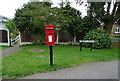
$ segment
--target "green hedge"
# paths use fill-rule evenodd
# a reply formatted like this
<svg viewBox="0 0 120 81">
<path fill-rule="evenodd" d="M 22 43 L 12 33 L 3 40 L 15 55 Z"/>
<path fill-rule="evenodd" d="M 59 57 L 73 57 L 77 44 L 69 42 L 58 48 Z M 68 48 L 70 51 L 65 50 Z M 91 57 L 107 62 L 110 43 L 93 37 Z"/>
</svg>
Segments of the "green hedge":
<svg viewBox="0 0 120 81">
<path fill-rule="evenodd" d="M 105 32 L 105 30 L 104 30 L 96 29 L 98 30 L 93 30 L 89 32 L 88 32 L 84 38 L 84 40 L 95 40 L 95 43 L 93 44 L 93 48 L 99 48 L 97 49 L 104 48 L 110 48 L 111 46 L 111 40 L 110 35 Z M 84 43 L 83 46 L 88 47 L 89 47 L 89 44 L 88 43 Z"/>
</svg>

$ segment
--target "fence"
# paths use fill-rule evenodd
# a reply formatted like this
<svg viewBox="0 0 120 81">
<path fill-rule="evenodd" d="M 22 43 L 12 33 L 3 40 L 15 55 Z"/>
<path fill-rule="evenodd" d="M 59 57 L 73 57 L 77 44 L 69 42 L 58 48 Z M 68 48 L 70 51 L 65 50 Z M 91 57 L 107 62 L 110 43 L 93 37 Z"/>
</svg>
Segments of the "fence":
<svg viewBox="0 0 120 81">
<path fill-rule="evenodd" d="M 11 45 L 13 45 L 18 41 L 20 40 L 20 35 L 17 35 L 19 36 L 15 36 L 17 37 L 12 40 L 11 41 Z"/>
</svg>

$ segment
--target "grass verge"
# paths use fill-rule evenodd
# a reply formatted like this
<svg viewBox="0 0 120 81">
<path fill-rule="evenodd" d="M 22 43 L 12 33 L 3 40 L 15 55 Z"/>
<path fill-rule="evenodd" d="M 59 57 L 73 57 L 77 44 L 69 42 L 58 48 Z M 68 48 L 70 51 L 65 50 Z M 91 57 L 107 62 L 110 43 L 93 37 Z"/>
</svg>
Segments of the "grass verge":
<svg viewBox="0 0 120 81">
<path fill-rule="evenodd" d="M 49 64 L 49 47 L 47 46 L 23 46 L 23 49 L 9 56 L 3 58 L 2 61 L 2 68 L 3 78 L 16 78 L 21 77 L 32 74 L 40 72 L 43 72 L 52 71 L 64 68 L 75 66 L 83 64 L 92 62 L 107 61 L 114 60 L 118 59 L 118 48 L 106 49 L 93 49 L 93 51 L 91 51 L 87 48 L 83 48 L 83 51 L 79 51 L 79 46 L 60 45 L 59 45 L 57 45 L 53 47 L 54 62 L 54 66 L 51 67 Z M 29 51 L 27 51 L 31 49 L 42 49 L 46 51 L 35 53 Z M 44 56 L 43 58 L 39 58 L 38 56 Z"/>
</svg>

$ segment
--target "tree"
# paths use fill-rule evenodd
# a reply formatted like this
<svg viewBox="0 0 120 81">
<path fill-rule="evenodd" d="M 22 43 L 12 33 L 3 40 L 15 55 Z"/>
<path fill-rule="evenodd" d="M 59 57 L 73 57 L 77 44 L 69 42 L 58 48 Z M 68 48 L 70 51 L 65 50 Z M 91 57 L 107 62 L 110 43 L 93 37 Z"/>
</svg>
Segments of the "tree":
<svg viewBox="0 0 120 81">
<path fill-rule="evenodd" d="M 81 25 L 81 31 L 84 35 L 90 31 L 94 29 L 97 29 L 99 27 L 99 23 L 100 22 L 96 21 L 96 19 L 90 16 L 86 16 L 80 21 L 82 22 Z"/>
<path fill-rule="evenodd" d="M 59 14 L 61 18 L 62 26 L 62 30 L 66 30 L 67 31 L 73 36 L 74 40 L 73 40 L 75 45 L 76 41 L 76 36 L 80 31 L 81 33 L 80 26 L 81 20 L 80 22 L 81 18 L 81 13 L 77 10 L 71 7 L 69 2 L 63 7 L 62 5 L 61 7 L 60 11 L 61 10 Z"/>
<path fill-rule="evenodd" d="M 31 2 L 29 3 L 24 5 L 22 9 L 20 9 L 16 10 L 15 19 L 14 17 L 15 23 L 16 25 L 19 30 L 26 30 L 34 32 L 34 30 L 38 29 L 39 28 L 43 29 L 46 24 L 50 24 L 49 23 L 48 17 L 50 16 L 50 12 L 51 8 L 50 10 L 50 4 L 46 2 L 42 3 L 44 2 Z"/>
<path fill-rule="evenodd" d="M 20 31 L 26 31 L 31 34 L 33 35 L 35 34 L 36 36 L 39 35 L 38 37 L 31 36 L 35 38 L 32 39 L 37 40 L 44 41 L 45 43 L 44 39 L 45 41 L 45 31 L 44 33 L 45 29 L 45 25 L 47 25 L 51 24 L 52 21 L 50 20 L 51 18 L 52 12 L 51 3 L 47 2 L 29 2 L 29 3 L 22 5 L 24 6 L 20 9 L 17 9 L 16 11 L 14 20 L 15 24 Z"/>
<path fill-rule="evenodd" d="M 110 8 L 111 2 L 105 2 L 107 3 L 103 2 L 99 2 L 95 3 L 88 3 L 90 4 L 89 8 L 90 10 L 90 14 L 97 19 L 101 21 L 101 24 L 103 21 L 105 25 L 104 28 L 108 33 L 111 33 L 112 26 L 116 20 L 118 20 L 120 17 L 120 2 L 115 2 L 113 8 L 112 12 L 110 14 Z M 107 7 L 106 8 L 103 6 L 107 5 Z"/>
<path fill-rule="evenodd" d="M 62 22 L 61 18 L 62 16 L 60 14 L 60 10 L 61 12 L 60 8 L 55 7 L 53 8 L 52 9 L 52 14 L 50 19 L 52 24 L 55 25 L 55 32 L 57 36 L 56 38 L 56 42 L 58 45 L 59 41 L 59 31 L 62 30 Z"/>
<path fill-rule="evenodd" d="M 9 20 L 6 25 L 7 29 L 8 28 L 10 32 L 10 38 L 13 38 L 11 39 L 15 38 L 18 34 L 18 30 L 14 22 L 12 21 L 14 20 Z"/>
<path fill-rule="evenodd" d="M 90 15 L 95 18 L 96 18 L 96 20 L 100 22 L 101 25 L 104 25 L 104 29 L 108 32 L 106 33 L 111 33 L 111 30 L 114 23 L 117 22 L 119 23 L 120 21 L 120 0 L 118 3 L 118 0 L 116 0 L 116 2 L 112 2 L 113 1 L 115 0 L 111 0 L 111 2 L 94 2 L 90 2 L 84 5 L 87 6 L 89 11 L 89 15 Z M 77 4 L 83 5 L 82 4 L 85 2 L 83 0 L 77 0 L 76 3 Z M 111 11 L 111 4 L 113 4 L 113 8 L 111 12 L 110 9 Z"/>
</svg>

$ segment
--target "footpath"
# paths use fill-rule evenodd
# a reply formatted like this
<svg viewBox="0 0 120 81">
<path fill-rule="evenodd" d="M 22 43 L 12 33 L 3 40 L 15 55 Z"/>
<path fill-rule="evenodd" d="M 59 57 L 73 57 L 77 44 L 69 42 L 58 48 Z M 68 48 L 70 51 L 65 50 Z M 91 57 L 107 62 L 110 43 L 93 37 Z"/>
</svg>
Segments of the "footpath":
<svg viewBox="0 0 120 81">
<path fill-rule="evenodd" d="M 15 45 L 4 50 L 0 51 L 0 58 L 2 58 L 11 54 L 12 54 L 17 51 L 21 50 L 21 49 L 18 44 L 15 44 Z"/>
<path fill-rule="evenodd" d="M 99 62 L 86 64 L 75 67 L 64 69 L 56 71 L 51 72 L 41 73 L 30 75 L 19 79 L 118 79 L 118 75 L 119 73 L 120 74 L 119 72 L 118 74 L 118 64 L 118 60 L 114 60 L 116 61 L 104 62 Z"/>
</svg>

